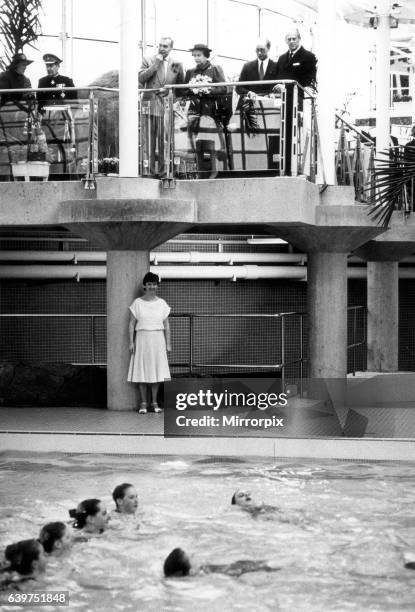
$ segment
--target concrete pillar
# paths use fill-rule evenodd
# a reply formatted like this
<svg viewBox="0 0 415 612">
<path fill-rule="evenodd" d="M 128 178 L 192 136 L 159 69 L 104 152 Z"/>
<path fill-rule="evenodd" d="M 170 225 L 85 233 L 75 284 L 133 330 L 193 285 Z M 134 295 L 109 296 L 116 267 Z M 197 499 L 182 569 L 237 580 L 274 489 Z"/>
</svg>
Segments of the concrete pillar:
<svg viewBox="0 0 415 612">
<path fill-rule="evenodd" d="M 129 315 L 129 307 L 136 297 L 143 277 L 149 269 L 149 251 L 132 251 L 110 250 L 107 255 L 107 352 L 107 405 L 110 410 L 130 410 L 136 408 L 138 404 L 138 396 L 136 385 L 127 382 L 127 375 L 130 358 L 128 329 Z"/>
<path fill-rule="evenodd" d="M 378 152 L 389 148 L 390 130 L 390 22 L 389 18 L 390 12 L 390 0 L 380 0 L 377 5 L 378 11 L 378 23 L 376 33 L 376 148 Z"/>
<path fill-rule="evenodd" d="M 368 362 L 367 366 L 369 371 L 384 372 L 393 372 L 398 371 L 398 352 L 399 294 L 399 262 L 387 261 L 367 262 L 367 296 L 368 318 L 367 336 L 368 352 Z"/>
<path fill-rule="evenodd" d="M 335 50 L 336 24 L 336 0 L 318 0 L 317 46 L 318 66 L 317 78 L 318 82 L 317 114 L 320 139 L 321 154 L 324 170 L 325 183 L 329 185 L 335 185 L 335 88 L 332 82 L 337 70 Z M 323 184 L 323 173 L 319 170 L 318 182 Z"/>
<path fill-rule="evenodd" d="M 327 252 L 313 252 L 308 254 L 308 264 L 307 268 L 308 280 L 307 296 L 309 323 L 309 378 L 345 378 L 347 373 L 347 253 Z"/>
<path fill-rule="evenodd" d="M 141 4 L 136 0 L 123 0 L 119 3 L 120 7 L 120 55 L 119 78 L 119 146 L 120 156 L 119 171 L 120 177 L 138 177 L 138 85 L 139 51 L 138 43 L 141 37 Z"/>
</svg>

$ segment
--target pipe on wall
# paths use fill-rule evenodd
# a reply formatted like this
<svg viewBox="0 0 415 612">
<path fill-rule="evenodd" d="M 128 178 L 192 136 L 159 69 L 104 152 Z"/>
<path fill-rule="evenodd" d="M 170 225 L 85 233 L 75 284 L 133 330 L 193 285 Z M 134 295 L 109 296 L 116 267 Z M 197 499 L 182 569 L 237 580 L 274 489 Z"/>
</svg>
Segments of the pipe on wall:
<svg viewBox="0 0 415 612">
<path fill-rule="evenodd" d="M 235 252 L 231 253 L 207 252 L 189 251 L 191 252 L 150 252 L 150 261 L 157 265 L 161 262 L 184 263 L 195 263 L 210 262 L 227 264 L 231 265 L 235 262 L 280 263 L 292 263 L 305 264 L 307 260 L 306 254 L 290 253 L 255 253 Z M 21 251 L 11 250 L 9 251 L 0 251 L 0 261 L 16 261 L 71 262 L 75 263 L 83 261 L 92 262 L 105 262 L 107 258 L 106 252 L 100 251 L 39 251 L 29 250 Z"/>
<path fill-rule="evenodd" d="M 284 279 L 307 281 L 307 267 L 295 266 L 260 266 L 254 265 L 232 266 L 181 266 L 150 266 L 151 271 L 158 274 L 161 279 L 168 280 L 173 279 L 178 280 L 182 279 L 189 280 L 203 279 L 218 280 L 233 280 Z M 2 265 L 0 269 L 0 279 L 39 279 L 71 280 L 92 279 L 102 280 L 106 279 L 106 266 L 72 265 Z M 365 279 L 367 274 L 366 267 L 349 267 L 348 272 L 348 279 Z M 415 279 L 415 269 L 402 267 L 399 270 L 399 279 Z"/>
</svg>

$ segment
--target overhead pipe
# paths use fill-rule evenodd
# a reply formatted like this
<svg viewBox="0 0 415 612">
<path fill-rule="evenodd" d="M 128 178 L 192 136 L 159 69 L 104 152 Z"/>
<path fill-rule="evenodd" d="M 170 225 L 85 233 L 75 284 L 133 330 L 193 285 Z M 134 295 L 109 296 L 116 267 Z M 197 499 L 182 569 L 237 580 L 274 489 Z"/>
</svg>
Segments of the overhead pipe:
<svg viewBox="0 0 415 612">
<path fill-rule="evenodd" d="M 232 266 L 234 262 L 281 263 L 297 263 L 303 265 L 307 262 L 307 258 L 305 254 L 292 253 L 245 253 L 241 252 L 237 253 L 200 252 L 196 251 L 186 252 L 163 252 L 150 252 L 150 261 L 157 265 L 161 262 L 184 263 L 201 263 L 203 262 L 226 263 Z M 48 261 L 71 262 L 75 263 L 83 261 L 91 262 L 96 261 L 105 262 L 107 258 L 106 252 L 100 251 L 91 252 L 89 251 L 31 251 L 33 250 L 19 251 L 14 250 L 10 251 L 0 251 L 0 261 Z"/>
<path fill-rule="evenodd" d="M 151 270 L 159 275 L 161 279 L 195 279 L 254 280 L 265 278 L 288 278 L 300 280 L 306 280 L 306 268 L 297 266 L 267 266 L 245 265 L 242 266 L 150 266 Z M 106 279 L 106 266 L 65 265 L 6 265 L 0 267 L 0 279 Z"/>
</svg>

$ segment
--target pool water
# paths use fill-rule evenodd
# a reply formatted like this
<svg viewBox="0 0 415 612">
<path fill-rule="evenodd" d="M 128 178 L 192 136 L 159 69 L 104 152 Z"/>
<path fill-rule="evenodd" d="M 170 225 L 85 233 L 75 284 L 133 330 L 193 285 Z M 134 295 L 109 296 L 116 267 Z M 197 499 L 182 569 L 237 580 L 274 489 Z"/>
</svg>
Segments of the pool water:
<svg viewBox="0 0 415 612">
<path fill-rule="evenodd" d="M 0 457 L 0 544 L 2 548 L 13 541 L 37 536 L 42 525 L 50 520 L 68 520 L 67 510 L 88 496 L 102 498 L 112 510 L 111 490 L 125 480 L 137 486 L 140 504 L 140 527 L 133 521 L 73 547 L 68 556 L 51 560 L 44 576 L 26 589 L 67 590 L 70 594 L 70 609 L 82 612 L 101 611 L 277 611 L 298 612 L 415 610 L 415 572 L 403 568 L 403 551 L 415 551 L 415 464 L 399 462 L 365 463 L 331 461 L 311 462 L 301 461 L 90 455 L 3 453 Z M 195 556 L 199 563 L 226 563 L 241 559 L 268 559 L 281 566 L 281 571 L 249 573 L 238 578 L 217 574 L 166 580 L 162 576 L 163 560 L 177 545 Z M 248 489 L 254 497 L 281 508 L 282 514 L 254 518 L 229 503 L 236 488 Z"/>
</svg>

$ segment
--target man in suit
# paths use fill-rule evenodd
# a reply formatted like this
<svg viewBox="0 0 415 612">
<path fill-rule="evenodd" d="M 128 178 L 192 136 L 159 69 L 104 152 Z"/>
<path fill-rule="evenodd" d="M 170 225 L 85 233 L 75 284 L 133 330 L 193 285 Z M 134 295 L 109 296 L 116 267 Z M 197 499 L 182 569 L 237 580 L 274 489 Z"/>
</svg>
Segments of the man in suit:
<svg viewBox="0 0 415 612">
<path fill-rule="evenodd" d="M 163 178 L 166 174 L 164 148 L 164 106 L 167 90 L 163 90 L 165 85 L 184 83 L 184 73 L 182 64 L 174 60 L 170 54 L 173 47 L 173 40 L 169 37 L 165 37 L 160 40 L 157 54 L 149 57 L 144 57 L 139 73 L 139 85 L 145 89 L 158 89 L 158 92 L 143 93 L 143 101 L 147 104 L 150 123 L 150 141 L 147 146 L 149 154 L 149 168 L 151 176 L 155 174 L 156 148 L 158 152 L 158 175 Z"/>
<path fill-rule="evenodd" d="M 291 79 L 295 80 L 303 87 L 315 87 L 317 59 L 316 56 L 301 45 L 301 37 L 298 28 L 287 33 L 285 39 L 288 46 L 288 51 L 280 56 L 277 62 L 277 69 L 278 79 Z"/>
<path fill-rule="evenodd" d="M 277 63 L 277 78 L 295 80 L 303 87 L 315 87 L 317 60 L 316 56 L 302 47 L 301 42 L 301 38 L 298 28 L 287 33 L 285 40 L 288 46 L 288 51 L 279 57 Z M 290 176 L 291 172 L 292 125 L 293 111 L 293 85 L 286 85 L 286 123 L 285 146 L 286 150 L 285 161 L 285 174 Z M 298 87 L 298 110 L 302 112 L 304 93 L 302 89 Z"/>
<path fill-rule="evenodd" d="M 269 39 L 258 41 L 256 48 L 257 59 L 249 62 L 245 63 L 239 77 L 239 81 L 258 81 L 258 85 L 240 85 L 235 88 L 240 97 L 238 104 L 239 107 L 244 97 L 246 96 L 254 100 L 257 95 L 263 96 L 272 92 L 273 85 L 260 84 L 264 80 L 276 80 L 277 76 L 277 64 L 273 60 L 269 58 L 269 53 L 271 45 Z"/>
<path fill-rule="evenodd" d="M 60 66 L 62 60 L 54 54 L 49 53 L 42 56 L 46 66 L 47 76 L 40 78 L 38 84 L 38 88 L 56 88 L 56 93 L 47 91 L 39 92 L 37 96 L 39 104 L 39 110 L 42 111 L 42 107 L 47 104 L 51 105 L 64 103 L 67 100 L 76 99 L 77 96 L 75 91 L 65 91 L 65 87 L 74 87 L 74 83 L 72 79 L 68 77 L 59 74 Z"/>
</svg>

